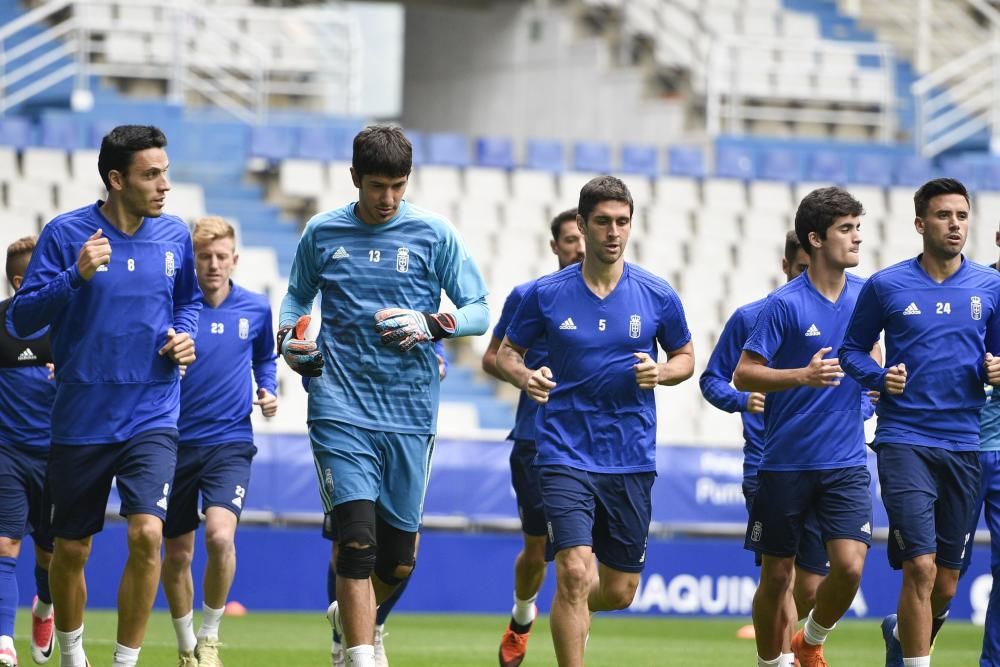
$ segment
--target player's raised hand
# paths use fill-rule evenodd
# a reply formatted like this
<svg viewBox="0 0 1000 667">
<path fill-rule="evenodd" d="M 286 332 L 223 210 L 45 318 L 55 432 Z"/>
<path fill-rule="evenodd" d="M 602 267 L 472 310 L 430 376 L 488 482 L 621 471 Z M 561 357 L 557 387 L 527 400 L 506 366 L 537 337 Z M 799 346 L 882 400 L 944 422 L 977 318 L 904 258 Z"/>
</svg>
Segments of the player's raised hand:
<svg viewBox="0 0 1000 667">
<path fill-rule="evenodd" d="M 525 392 L 535 401 L 542 404 L 547 403 L 551 389 L 555 387 L 557 383 L 552 380 L 552 372 L 548 367 L 542 366 L 533 372 L 529 378 L 524 388 Z"/>
<path fill-rule="evenodd" d="M 651 389 L 655 388 L 659 380 L 659 371 L 658 364 L 652 359 L 648 353 L 642 352 L 635 352 L 634 355 L 638 361 L 634 366 L 637 384 L 642 388 L 647 389 Z"/>
<path fill-rule="evenodd" d="M 261 407 L 262 413 L 265 417 L 275 417 L 278 407 L 278 398 L 263 388 L 259 388 L 257 392 L 257 399 L 252 403 Z"/>
<path fill-rule="evenodd" d="M 315 340 L 306 338 L 308 327 L 311 321 L 311 316 L 305 315 L 299 318 L 294 326 L 288 325 L 281 326 L 277 333 L 277 349 L 291 369 L 304 377 L 321 377 L 324 363 L 323 355 Z"/>
<path fill-rule="evenodd" d="M 804 369 L 803 384 L 814 388 L 826 388 L 839 386 L 840 380 L 845 376 L 840 366 L 838 358 L 822 359 L 825 355 L 832 351 L 832 347 L 823 347 L 814 354 L 809 363 Z"/>
<path fill-rule="evenodd" d="M 83 279 L 89 281 L 96 273 L 100 266 L 109 264 L 111 259 L 111 246 L 109 240 L 103 236 L 103 231 L 100 227 L 95 233 L 88 238 L 81 248 L 77 264 L 78 272 Z"/>
<path fill-rule="evenodd" d="M 755 413 L 763 413 L 765 405 L 765 394 L 758 392 L 751 392 L 748 397 L 746 408 L 746 412 Z"/>
<path fill-rule="evenodd" d="M 889 368 L 884 382 L 887 393 L 894 395 L 899 395 L 903 393 L 905 387 L 907 374 L 905 364 L 900 363 Z"/>
<path fill-rule="evenodd" d="M 986 353 L 984 365 L 987 373 L 987 383 L 995 386 L 1000 385 L 1000 357 L 994 357 L 990 352 Z"/>
<path fill-rule="evenodd" d="M 172 327 L 167 330 L 167 339 L 165 345 L 161 347 L 158 353 L 161 356 L 167 355 L 175 364 L 188 366 L 194 362 L 196 358 L 195 353 L 195 342 L 187 332 L 177 333 Z"/>
</svg>

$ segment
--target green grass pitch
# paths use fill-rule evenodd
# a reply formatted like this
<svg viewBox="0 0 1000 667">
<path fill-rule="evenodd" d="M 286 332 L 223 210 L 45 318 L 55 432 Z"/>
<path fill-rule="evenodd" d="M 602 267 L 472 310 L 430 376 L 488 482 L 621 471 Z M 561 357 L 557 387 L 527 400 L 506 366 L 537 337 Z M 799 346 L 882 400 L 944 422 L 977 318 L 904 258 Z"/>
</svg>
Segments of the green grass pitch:
<svg viewBox="0 0 1000 667">
<path fill-rule="evenodd" d="M 667 619 L 628 617 L 618 614 L 599 614 L 594 620 L 587 656 L 587 667 L 663 667 L 697 665 L 701 667 L 732 667 L 756 665 L 753 642 L 736 638 L 735 632 L 742 623 L 737 619 Z M 496 665 L 498 643 L 507 618 L 500 615 L 440 615 L 397 613 L 388 620 L 386 645 L 390 664 L 396 667 L 471 667 Z M 221 630 L 223 645 L 220 654 L 227 667 L 321 667 L 329 665 L 330 630 L 321 610 L 314 614 L 294 613 L 250 613 L 244 617 L 224 619 Z M 883 647 L 877 621 L 845 621 L 838 626 L 827 643 L 826 656 L 832 667 L 880 667 L 883 663 Z M 941 633 L 933 656 L 935 667 L 967 667 L 978 663 L 982 629 L 965 622 L 949 622 Z M 176 664 L 176 648 L 173 630 L 167 615 L 159 611 L 152 617 L 139 664 L 146 667 L 171 667 Z M 114 612 L 89 610 L 86 617 L 86 651 L 94 667 L 110 664 L 115 628 Z M 541 617 L 534 630 L 525 667 L 556 665 L 546 617 Z M 21 666 L 33 665 L 27 643 L 27 609 L 18 614 L 17 648 Z M 58 665 L 58 657 L 54 655 L 50 665 Z"/>
</svg>

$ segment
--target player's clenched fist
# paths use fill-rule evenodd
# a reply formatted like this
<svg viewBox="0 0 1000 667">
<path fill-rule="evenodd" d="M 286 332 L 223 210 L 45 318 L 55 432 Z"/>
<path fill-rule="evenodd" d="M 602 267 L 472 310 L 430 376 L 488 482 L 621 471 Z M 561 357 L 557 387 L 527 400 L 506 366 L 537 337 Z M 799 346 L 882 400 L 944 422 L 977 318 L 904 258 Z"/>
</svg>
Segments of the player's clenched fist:
<svg viewBox="0 0 1000 667">
<path fill-rule="evenodd" d="M 558 384 L 552 380 L 552 372 L 548 367 L 542 366 L 530 375 L 526 384 L 524 390 L 532 399 L 541 404 L 547 403 L 550 391 Z"/>
<path fill-rule="evenodd" d="M 657 363 L 646 352 L 635 352 L 634 355 L 638 361 L 634 366 L 637 384 L 642 388 L 647 389 L 651 389 L 655 388 L 659 380 L 659 368 Z"/>
<path fill-rule="evenodd" d="M 96 273 L 99 267 L 110 263 L 111 255 L 111 246 L 109 240 L 103 236 L 103 231 L 100 227 L 82 246 L 77 264 L 78 272 L 83 279 L 89 281 Z"/>
<path fill-rule="evenodd" d="M 188 366 L 195 361 L 195 345 L 194 341 L 187 332 L 177 333 L 172 327 L 167 330 L 167 339 L 165 345 L 161 347 L 158 353 L 161 356 L 167 355 L 169 359 L 180 366 Z"/>
<path fill-rule="evenodd" d="M 907 372 L 904 364 L 900 363 L 889 368 L 884 381 L 886 392 L 891 395 L 898 395 L 903 393 L 906 382 Z"/>
<path fill-rule="evenodd" d="M 278 404 L 278 400 L 276 396 L 263 388 L 259 388 L 257 394 L 257 399 L 252 403 L 261 407 L 263 416 L 268 417 L 273 417 L 277 414 Z"/>
<path fill-rule="evenodd" d="M 824 355 L 832 351 L 832 347 L 824 347 L 817 351 L 812 357 L 808 366 L 803 369 L 804 373 L 801 384 L 815 388 L 839 387 L 840 381 L 845 375 L 840 366 L 838 358 L 823 359 Z"/>
<path fill-rule="evenodd" d="M 753 413 L 763 413 L 765 405 L 765 394 L 758 392 L 751 392 L 748 397 L 746 407 L 746 412 Z"/>
<path fill-rule="evenodd" d="M 987 373 L 987 383 L 995 386 L 1000 384 L 1000 357 L 995 357 L 990 353 L 986 353 L 984 365 Z"/>
</svg>

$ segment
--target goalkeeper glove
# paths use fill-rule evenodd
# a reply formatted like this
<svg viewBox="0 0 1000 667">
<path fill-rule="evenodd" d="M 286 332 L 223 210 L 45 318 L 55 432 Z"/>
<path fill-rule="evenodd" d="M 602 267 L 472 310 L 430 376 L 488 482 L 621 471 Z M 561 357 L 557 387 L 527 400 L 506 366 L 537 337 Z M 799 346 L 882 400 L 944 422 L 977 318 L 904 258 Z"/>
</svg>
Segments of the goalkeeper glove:
<svg viewBox="0 0 1000 667">
<path fill-rule="evenodd" d="M 454 335 L 456 328 L 456 320 L 453 314 L 445 313 L 425 313 L 418 311 L 396 308 L 386 308 L 375 312 L 375 330 L 380 336 L 382 343 L 386 345 L 395 343 L 403 351 L 408 351 L 419 343 L 439 340 Z"/>
<path fill-rule="evenodd" d="M 317 377 L 321 376 L 324 361 L 322 353 L 318 348 L 316 342 L 305 338 L 307 328 L 311 320 L 311 316 L 303 316 L 298 319 L 294 327 L 286 325 L 279 328 L 277 335 L 277 345 L 279 352 L 291 369 L 305 377 Z"/>
</svg>

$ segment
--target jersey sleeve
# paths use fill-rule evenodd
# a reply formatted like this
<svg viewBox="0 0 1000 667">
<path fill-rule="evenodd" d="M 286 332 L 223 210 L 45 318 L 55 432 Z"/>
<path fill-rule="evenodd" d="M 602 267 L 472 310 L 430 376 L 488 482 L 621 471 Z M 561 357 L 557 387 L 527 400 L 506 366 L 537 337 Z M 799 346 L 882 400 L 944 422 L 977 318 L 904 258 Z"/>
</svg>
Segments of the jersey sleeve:
<svg viewBox="0 0 1000 667">
<path fill-rule="evenodd" d="M 186 235 L 183 262 L 175 280 L 173 298 L 173 318 L 174 328 L 177 333 L 188 333 L 192 338 L 197 336 L 199 320 L 199 315 L 202 305 L 201 298 L 202 294 L 197 280 L 194 263 L 194 253 L 191 238 Z"/>
<path fill-rule="evenodd" d="M 514 288 L 507 297 L 504 303 L 499 320 L 494 328 L 492 335 L 498 340 L 502 341 L 516 311 L 522 300 L 523 295 L 520 289 Z"/>
<path fill-rule="evenodd" d="M 448 297 L 458 308 L 456 314 L 456 330 L 453 336 L 473 336 L 485 333 L 489 326 L 489 313 L 486 298 L 488 292 L 483 277 L 471 256 L 453 228 L 446 225 L 446 231 L 435 259 L 435 268 L 441 284 Z"/>
<path fill-rule="evenodd" d="M 884 327 L 884 313 L 874 281 L 869 279 L 862 288 L 853 312 L 842 344 L 838 352 L 840 364 L 845 373 L 851 377 L 863 387 L 873 390 L 882 390 L 887 370 L 881 367 L 871 356 L 871 351 Z"/>
<path fill-rule="evenodd" d="M 539 338 L 543 336 L 545 329 L 544 317 L 539 302 L 537 285 L 532 285 L 525 294 L 520 304 L 515 312 L 507 329 L 505 335 L 513 345 L 529 350 Z"/>
<path fill-rule="evenodd" d="M 738 362 L 747 333 L 742 313 L 738 311 L 726 323 L 699 381 L 701 391 L 706 400 L 718 409 L 731 413 L 745 411 L 750 393 L 736 390 L 731 383 L 734 371 Z"/>
<path fill-rule="evenodd" d="M 789 319 L 786 305 L 778 296 L 770 295 L 764 306 L 742 349 L 759 355 L 769 362 L 778 354 L 784 341 Z"/>
<path fill-rule="evenodd" d="M 297 246 L 289 277 L 288 289 L 281 303 L 279 315 L 279 326 L 294 326 L 300 317 L 311 314 L 313 301 L 319 288 L 319 275 L 321 263 L 318 254 L 320 252 L 315 243 L 315 223 L 307 224 Z"/>
<path fill-rule="evenodd" d="M 79 290 L 84 281 L 70 252 L 63 247 L 58 233 L 52 224 L 42 230 L 28 266 L 22 286 L 15 296 L 10 308 L 10 321 L 18 337 L 26 338 L 56 320 Z"/>
<path fill-rule="evenodd" d="M 669 352 L 679 349 L 688 343 L 692 337 L 687 324 L 683 307 L 677 294 L 671 290 L 666 296 L 662 314 L 656 334 L 656 338 L 665 351 Z"/>
<path fill-rule="evenodd" d="M 272 321 L 272 313 L 269 305 L 264 305 L 261 325 L 253 342 L 252 355 L 252 367 L 257 389 L 263 388 L 273 395 L 277 393 L 276 370 L 276 361 L 277 357 L 274 347 L 274 340 Z"/>
</svg>

